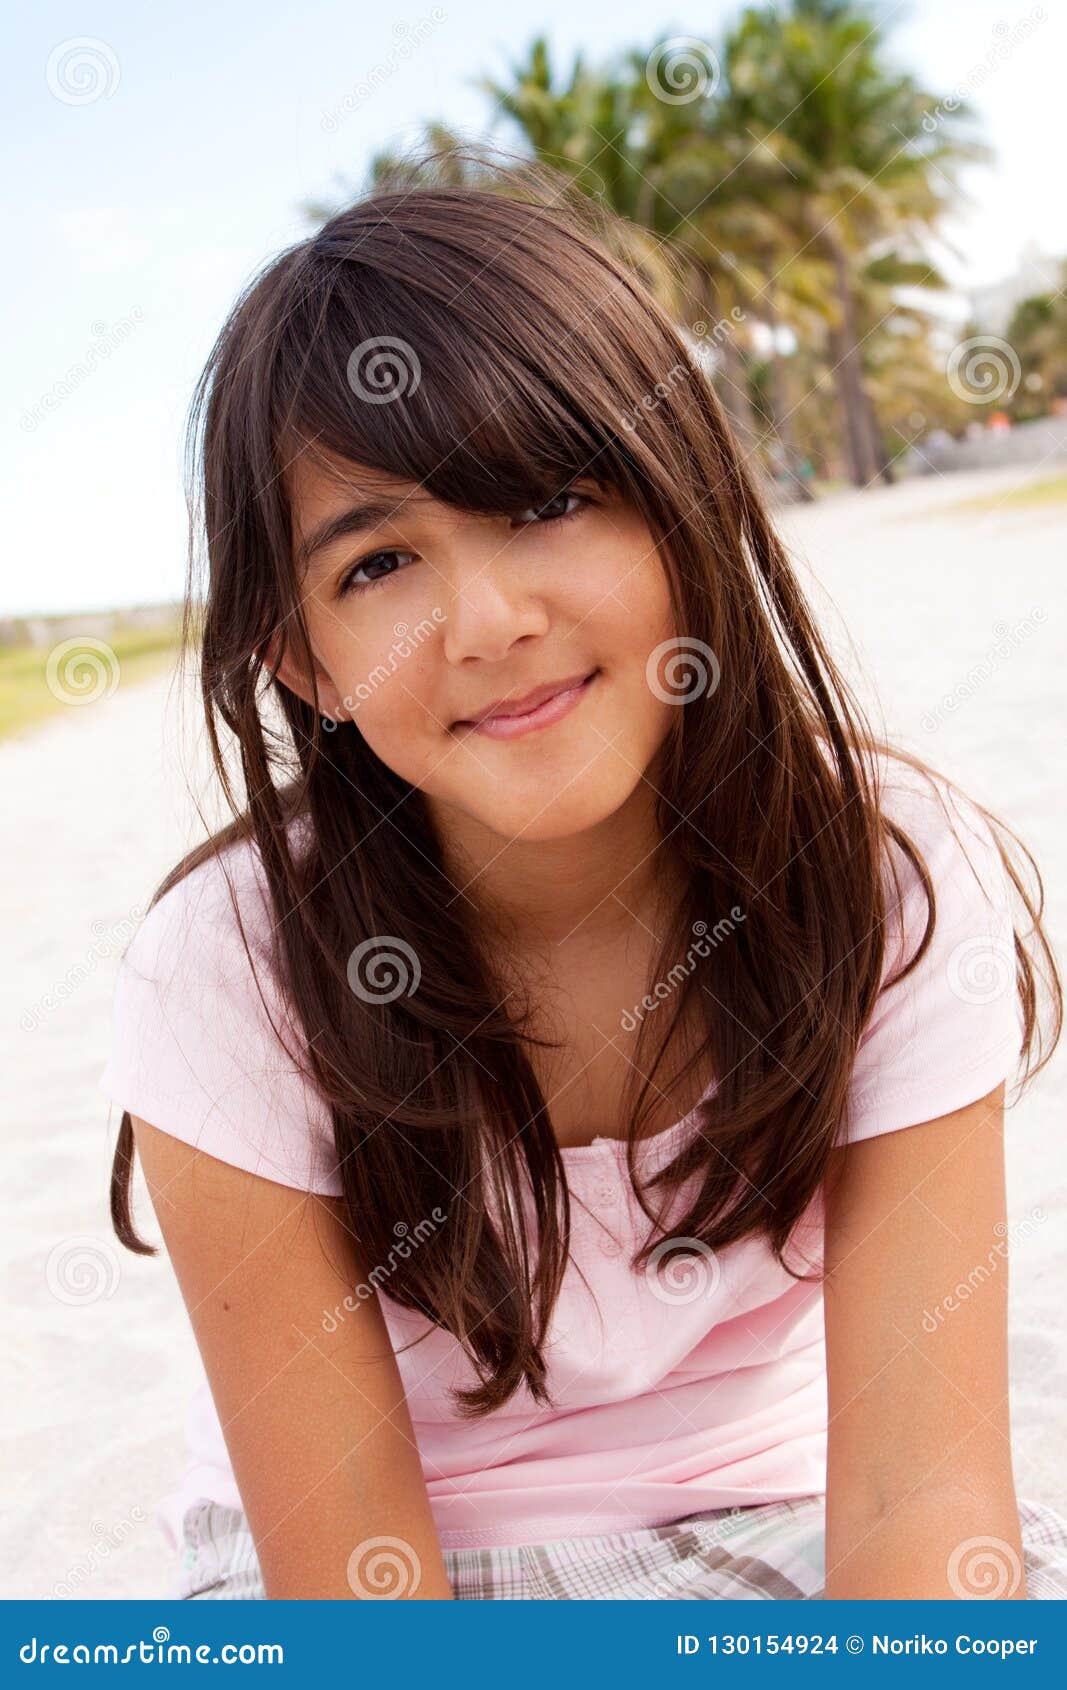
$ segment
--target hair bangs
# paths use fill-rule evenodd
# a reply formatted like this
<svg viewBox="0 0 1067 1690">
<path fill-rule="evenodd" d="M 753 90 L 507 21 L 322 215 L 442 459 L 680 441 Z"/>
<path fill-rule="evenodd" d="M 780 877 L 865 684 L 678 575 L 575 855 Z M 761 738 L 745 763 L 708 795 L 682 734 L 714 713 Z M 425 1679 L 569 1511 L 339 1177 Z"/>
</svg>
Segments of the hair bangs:
<svg viewBox="0 0 1067 1690">
<path fill-rule="evenodd" d="M 467 281 L 466 297 L 449 306 L 410 277 L 402 284 L 365 261 L 322 268 L 283 320 L 278 355 L 273 359 L 274 413 L 280 422 L 275 451 L 283 472 L 297 450 L 323 456 L 332 466 L 351 465 L 417 485 L 442 502 L 478 514 L 511 514 L 535 499 L 547 500 L 580 477 L 589 477 L 605 488 L 625 489 L 633 478 L 602 373 L 591 369 L 586 383 L 574 384 L 574 363 L 594 356 L 578 339 L 544 363 L 545 338 L 537 348 L 495 333 L 491 301 L 470 297 L 480 280 Z"/>
</svg>

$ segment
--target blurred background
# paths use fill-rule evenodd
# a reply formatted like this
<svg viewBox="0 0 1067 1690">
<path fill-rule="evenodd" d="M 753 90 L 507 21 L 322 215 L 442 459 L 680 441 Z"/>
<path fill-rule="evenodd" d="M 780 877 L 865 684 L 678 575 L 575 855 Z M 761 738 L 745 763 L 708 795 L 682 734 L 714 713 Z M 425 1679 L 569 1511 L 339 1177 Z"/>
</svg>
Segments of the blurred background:
<svg viewBox="0 0 1067 1690">
<path fill-rule="evenodd" d="M 111 1236 L 105 1191 L 116 1122 L 95 1086 L 107 1053 L 114 968 L 164 871 L 223 814 L 210 782 L 196 694 L 173 668 L 188 545 L 182 432 L 193 385 L 230 305 L 261 265 L 388 174 L 417 181 L 420 152 L 456 146 L 455 177 L 477 181 L 482 157 L 539 157 L 626 219 L 621 245 L 706 365 L 843 662 L 880 723 L 1006 819 L 1036 852 L 1060 959 L 1067 922 L 1062 680 L 1067 474 L 1067 201 L 1059 181 L 1067 14 L 1062 7 L 933 0 L 866 5 L 823 0 L 681 8 L 550 0 L 349 9 L 333 0 L 148 9 L 100 0 L 90 11 L 46 2 L 11 20 L 2 70 L 9 199 L 6 563 L 0 595 L 0 777 L 8 797 L 0 881 L 15 952 L 3 985 L 15 1083 L 3 1098 L 10 1192 L 5 1350 L 14 1380 L 2 1594 L 27 1597 L 148 1597 L 170 1587 L 171 1568 L 153 1510 L 182 1467 L 182 1419 L 196 1376 L 195 1346 L 168 1263 L 123 1253 Z M 1067 1253 L 1067 1170 L 1059 1057 L 1008 1116 L 1014 1453 L 1018 1492 L 1067 1510 L 1060 1413 L 1067 1379 L 1058 1295 Z M 159 1239 L 139 1177 L 141 1229 Z"/>
</svg>

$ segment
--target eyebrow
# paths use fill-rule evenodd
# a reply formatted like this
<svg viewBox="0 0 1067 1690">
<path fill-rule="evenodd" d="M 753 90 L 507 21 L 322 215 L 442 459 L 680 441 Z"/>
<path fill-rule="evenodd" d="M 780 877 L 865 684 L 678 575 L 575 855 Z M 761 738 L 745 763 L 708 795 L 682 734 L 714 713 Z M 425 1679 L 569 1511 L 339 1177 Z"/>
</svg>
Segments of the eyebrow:
<svg viewBox="0 0 1067 1690">
<path fill-rule="evenodd" d="M 305 570 L 317 554 L 323 551 L 341 538 L 369 532 L 387 524 L 394 516 L 412 502 L 413 494 L 397 500 L 373 499 L 360 501 L 326 519 L 310 532 L 298 548 L 296 563 Z"/>
</svg>

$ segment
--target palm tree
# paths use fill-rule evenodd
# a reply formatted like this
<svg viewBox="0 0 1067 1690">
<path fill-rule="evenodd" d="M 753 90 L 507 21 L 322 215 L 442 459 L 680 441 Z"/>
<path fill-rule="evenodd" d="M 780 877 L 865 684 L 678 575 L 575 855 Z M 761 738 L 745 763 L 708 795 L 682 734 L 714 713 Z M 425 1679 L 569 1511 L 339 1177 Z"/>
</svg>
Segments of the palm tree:
<svg viewBox="0 0 1067 1690">
<path fill-rule="evenodd" d="M 1043 414 L 1052 400 L 1067 397 L 1067 265 L 1064 265 L 1063 285 L 1057 292 L 1034 295 L 1024 299 L 1015 307 L 1004 337 L 1019 357 L 1022 378 L 1015 393 L 1012 409 L 1018 418 Z"/>
<path fill-rule="evenodd" d="M 489 97 L 493 110 L 490 129 L 502 120 L 518 130 L 532 157 L 568 178 L 574 188 L 618 215 L 605 229 L 605 237 L 619 256 L 632 265 L 669 310 L 679 298 L 678 276 L 664 239 L 667 229 L 660 226 L 660 211 L 650 195 L 650 183 L 644 168 L 646 160 L 630 86 L 589 68 L 581 52 L 575 56 L 568 74 L 557 77 L 546 38 L 538 35 L 531 43 L 524 58 L 512 62 L 507 83 L 485 75 L 474 78 L 472 84 Z"/>
<path fill-rule="evenodd" d="M 502 80 L 481 76 L 473 81 L 492 101 L 494 119 L 518 129 L 528 159 L 542 162 L 617 216 L 604 225 L 604 236 L 640 274 L 668 311 L 702 343 L 700 324 L 729 325 L 714 337 L 713 378 L 741 446 L 785 469 L 799 493 L 800 445 L 794 415 L 818 412 L 819 453 L 825 455 L 823 380 L 836 385 L 849 475 L 858 486 L 890 477 L 900 422 L 877 405 L 889 395 L 879 371 L 922 359 L 929 347 L 925 331 L 909 343 L 894 332 L 905 319 L 899 289 L 943 286 L 929 249 L 958 193 L 953 174 L 961 162 L 987 156 L 967 131 L 971 113 L 958 101 L 939 107 L 932 94 L 886 62 L 881 26 L 857 0 L 791 0 L 787 7 L 766 1 L 745 11 L 718 48 L 691 42 L 682 51 L 692 91 L 656 81 L 676 48 L 668 36 L 604 69 L 592 69 L 580 54 L 558 75 L 545 37 L 538 36 Z M 368 168 L 370 188 L 427 180 L 472 182 L 507 191 L 494 148 L 435 123 L 424 132 L 432 157 L 378 153 Z M 763 360 L 758 324 L 769 347 L 756 415 L 755 353 Z M 797 350 L 785 358 L 782 329 L 791 331 Z M 797 377 L 806 377 L 802 409 Z"/>
<path fill-rule="evenodd" d="M 890 474 L 867 382 L 859 293 L 865 267 L 873 260 L 920 267 L 931 279 L 938 279 L 928 254 L 931 238 L 960 194 L 953 175 L 963 161 L 986 157 L 986 150 L 966 133 L 971 114 L 963 104 L 942 105 L 913 78 L 886 63 L 882 28 L 871 12 L 846 0 L 794 0 L 788 13 L 771 4 L 747 9 L 728 34 L 724 47 L 724 118 L 777 160 L 790 181 L 781 185 L 793 204 L 798 256 L 811 250 L 826 259 L 832 278 L 826 339 L 843 415 L 849 471 L 857 486 Z"/>
<path fill-rule="evenodd" d="M 702 98 L 675 103 L 657 97 L 649 68 L 662 62 L 662 41 L 647 52 L 630 52 L 620 67 L 594 70 L 577 54 L 568 76 L 556 79 L 545 38 L 537 37 L 523 60 L 512 63 L 509 83 L 481 77 L 477 84 L 493 101 L 496 116 L 511 121 L 538 159 L 571 175 L 576 185 L 624 220 L 626 252 L 664 306 L 687 328 L 726 319 L 745 291 L 736 259 L 715 239 L 706 224 L 689 219 L 686 207 L 706 198 L 716 167 L 726 171 L 722 159 L 709 158 Z M 752 413 L 741 336 L 732 322 L 730 333 L 717 339 L 712 359 L 717 387 L 737 438 L 744 448 L 755 449 L 758 428 Z M 692 69 L 710 85 L 713 68 L 709 61 Z"/>
<path fill-rule="evenodd" d="M 692 139 L 683 154 L 667 158 L 662 171 L 672 201 L 685 215 L 675 241 L 702 273 L 704 292 L 731 310 L 738 307 L 758 340 L 757 324 L 764 326 L 768 381 L 761 403 L 767 418 L 759 442 L 796 497 L 806 501 L 814 497 L 799 468 L 803 458 L 794 417 L 798 404 L 790 366 L 782 351 L 783 330 L 795 337 L 823 336 L 824 301 L 828 285 L 825 262 L 817 252 L 801 250 L 793 228 L 794 207 L 774 155 L 744 143 L 728 120 L 728 93 L 708 106 L 702 136 Z M 723 341 L 726 380 L 723 396 L 735 430 L 745 439 L 745 417 L 738 418 L 730 402 L 742 382 L 749 385 L 745 364 L 736 330 Z"/>
</svg>

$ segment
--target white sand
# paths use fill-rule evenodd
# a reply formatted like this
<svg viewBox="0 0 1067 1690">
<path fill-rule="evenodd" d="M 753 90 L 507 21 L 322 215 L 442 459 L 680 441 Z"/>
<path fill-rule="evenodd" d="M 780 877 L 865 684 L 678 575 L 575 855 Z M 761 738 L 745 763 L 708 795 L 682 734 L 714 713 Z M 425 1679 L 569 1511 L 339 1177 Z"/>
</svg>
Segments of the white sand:
<svg viewBox="0 0 1067 1690">
<path fill-rule="evenodd" d="M 105 1188 L 116 1126 L 94 1085 L 106 1057 L 114 969 L 131 914 L 200 830 L 185 783 L 189 772 L 203 795 L 205 766 L 194 700 L 180 756 L 176 697 L 169 683 L 157 680 L 61 715 L 0 751 L 0 778 L 11 802 L 0 882 L 13 944 L 4 988 L 16 1083 L 5 1090 L 9 1217 L 4 1240 L 9 1266 L 6 1342 L 16 1422 L 7 1444 L 3 1596 L 153 1597 L 169 1589 L 173 1570 L 152 1515 L 182 1463 L 182 1417 L 199 1365 L 187 1320 L 167 1259 L 136 1259 L 112 1241 Z M 863 663 L 880 690 L 887 725 L 1011 820 L 1036 851 L 1046 877 L 1052 932 L 1067 957 L 1067 823 L 1063 793 L 1063 579 L 1067 531 L 1062 508 L 966 516 L 943 507 L 974 492 L 1016 484 L 1015 472 L 918 481 L 789 513 L 781 521 L 795 549 L 809 559 L 851 627 Z M 1059 1059 L 1008 1119 L 1014 1455 L 1018 1492 L 1067 1510 L 1062 1404 L 1067 1394 L 1067 1349 L 1061 1316 L 1067 1252 L 1067 1159 Z M 159 1235 L 139 1176 L 138 1213 L 148 1237 Z M 74 1266 L 81 1248 L 88 1273 L 80 1295 Z M 32 1031 L 21 1021 L 51 995 Z M 1035 1206 L 1048 1218 L 1024 1224 Z"/>
</svg>

